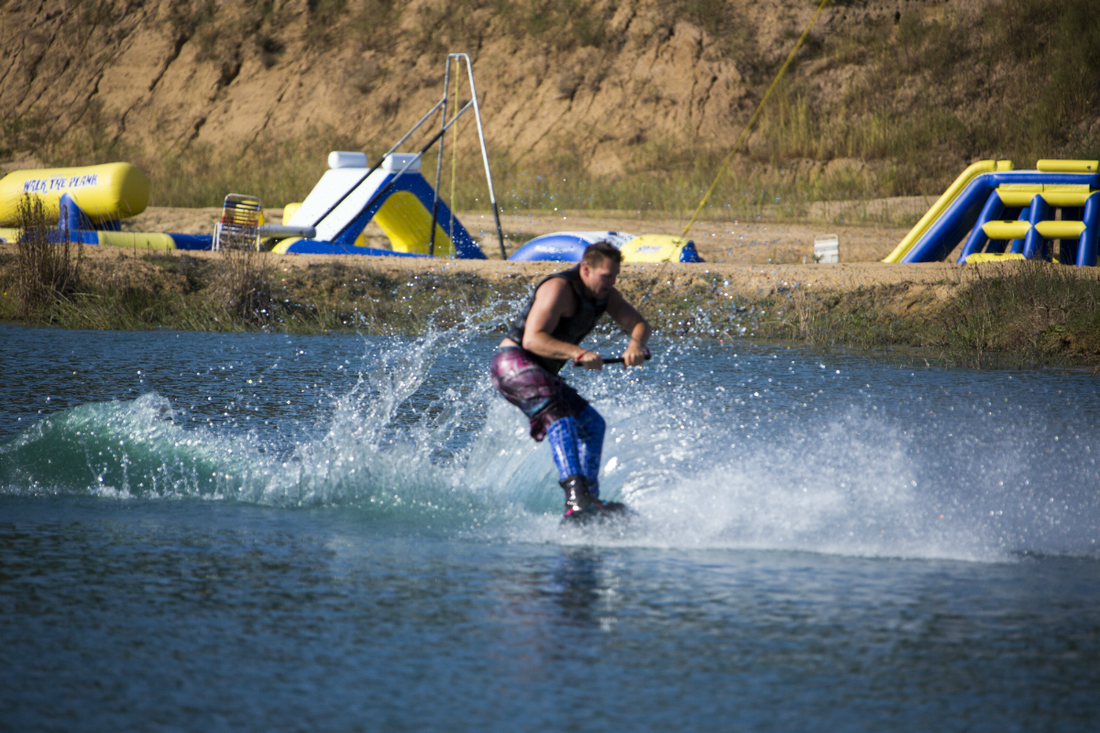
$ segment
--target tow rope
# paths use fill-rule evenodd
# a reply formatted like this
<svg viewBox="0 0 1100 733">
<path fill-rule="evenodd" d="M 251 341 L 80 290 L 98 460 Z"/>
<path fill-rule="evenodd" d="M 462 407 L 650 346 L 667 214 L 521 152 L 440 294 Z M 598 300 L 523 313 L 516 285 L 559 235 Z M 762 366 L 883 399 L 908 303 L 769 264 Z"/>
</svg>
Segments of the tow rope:
<svg viewBox="0 0 1100 733">
<path fill-rule="evenodd" d="M 781 68 L 736 142 L 734 147 L 726 158 L 713 182 L 707 191 L 681 236 L 685 238 L 712 194 L 718 182 L 725 173 L 735 155 L 757 119 L 765 104 L 808 35 L 829 0 L 822 0 L 817 10 Z"/>
</svg>

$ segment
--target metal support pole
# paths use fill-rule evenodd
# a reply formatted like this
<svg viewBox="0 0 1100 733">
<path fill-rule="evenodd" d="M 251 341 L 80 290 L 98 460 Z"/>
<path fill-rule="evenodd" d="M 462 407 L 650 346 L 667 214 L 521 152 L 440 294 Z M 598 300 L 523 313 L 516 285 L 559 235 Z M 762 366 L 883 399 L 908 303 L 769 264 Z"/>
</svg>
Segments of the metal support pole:
<svg viewBox="0 0 1100 733">
<path fill-rule="evenodd" d="M 397 181 L 412 165 L 414 161 L 421 159 L 434 143 L 441 138 L 448 129 L 471 107 L 473 103 L 468 103 L 444 124 L 443 128 L 432 137 L 425 146 L 398 171 L 388 183 L 372 195 L 367 204 L 363 207 L 363 211 L 370 209 L 378 200 L 394 186 Z M 352 222 L 348 222 L 335 236 L 338 237 L 345 232 Z"/>
<path fill-rule="evenodd" d="M 476 89 L 472 71 L 472 63 L 467 53 L 448 53 L 444 81 L 444 91 L 441 100 L 362 176 L 356 184 L 324 213 L 313 226 L 327 216 L 376 170 L 380 167 L 385 159 L 395 151 L 438 110 L 442 107 L 441 128 L 421 150 L 417 157 L 421 157 L 437 141 L 441 142 L 437 164 L 436 181 L 432 211 L 432 222 L 429 237 L 429 254 L 434 255 L 436 228 L 438 224 L 439 188 L 441 184 L 441 171 L 443 152 L 443 133 L 461 117 L 470 107 L 474 109 L 479 141 L 502 259 L 507 259 L 498 205 L 494 189 Z M 455 59 L 455 74 L 461 74 L 461 61 L 465 61 L 472 99 L 459 110 L 457 95 L 454 103 L 455 113 L 448 121 L 447 106 L 451 59 Z M 387 193 L 412 164 L 410 160 L 389 182 L 373 195 L 364 208 L 366 210 Z M 350 223 L 337 233 L 337 238 L 347 230 Z"/>
<path fill-rule="evenodd" d="M 495 196 L 479 107 L 477 94 L 472 71 L 472 65 L 468 53 L 450 54 L 448 58 L 448 70 L 451 56 L 457 59 L 464 59 L 466 63 L 477 127 L 491 204 L 498 235 L 498 241 L 502 260 L 506 258 L 506 254 L 499 214 L 499 208 Z"/>
</svg>

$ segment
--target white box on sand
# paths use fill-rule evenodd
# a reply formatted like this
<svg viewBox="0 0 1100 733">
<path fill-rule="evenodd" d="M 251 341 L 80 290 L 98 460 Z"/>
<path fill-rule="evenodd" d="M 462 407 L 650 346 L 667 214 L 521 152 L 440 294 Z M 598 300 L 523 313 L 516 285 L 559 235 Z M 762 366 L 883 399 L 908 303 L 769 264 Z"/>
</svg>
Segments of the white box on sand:
<svg viewBox="0 0 1100 733">
<path fill-rule="evenodd" d="M 831 235 L 817 235 L 814 239 L 814 254 L 815 260 L 819 263 L 839 263 L 839 248 L 838 235 L 833 234 Z"/>
</svg>

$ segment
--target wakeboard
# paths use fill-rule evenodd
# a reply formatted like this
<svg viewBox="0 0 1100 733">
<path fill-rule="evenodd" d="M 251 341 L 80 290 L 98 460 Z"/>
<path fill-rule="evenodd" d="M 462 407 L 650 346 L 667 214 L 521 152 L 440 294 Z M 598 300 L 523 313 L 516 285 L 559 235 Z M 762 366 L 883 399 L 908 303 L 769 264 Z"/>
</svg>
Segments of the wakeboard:
<svg viewBox="0 0 1100 733">
<path fill-rule="evenodd" d="M 562 518 L 561 525 L 571 527 L 591 527 L 623 525 L 628 522 L 635 513 L 626 505 L 619 502 L 604 502 L 581 511 L 574 512 Z"/>
</svg>

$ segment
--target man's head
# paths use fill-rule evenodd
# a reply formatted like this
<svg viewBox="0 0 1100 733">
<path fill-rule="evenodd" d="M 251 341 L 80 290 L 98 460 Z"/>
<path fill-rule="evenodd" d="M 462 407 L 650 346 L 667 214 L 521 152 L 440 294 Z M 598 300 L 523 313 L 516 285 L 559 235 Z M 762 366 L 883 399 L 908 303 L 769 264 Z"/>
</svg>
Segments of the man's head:
<svg viewBox="0 0 1100 733">
<path fill-rule="evenodd" d="M 596 298 L 605 298 L 614 287 L 622 259 L 620 251 L 606 241 L 599 241 L 588 246 L 585 250 L 580 265 L 580 277 L 587 288 Z"/>
</svg>

